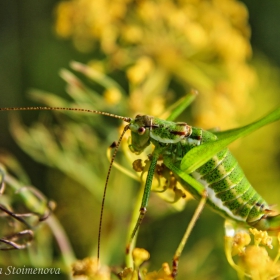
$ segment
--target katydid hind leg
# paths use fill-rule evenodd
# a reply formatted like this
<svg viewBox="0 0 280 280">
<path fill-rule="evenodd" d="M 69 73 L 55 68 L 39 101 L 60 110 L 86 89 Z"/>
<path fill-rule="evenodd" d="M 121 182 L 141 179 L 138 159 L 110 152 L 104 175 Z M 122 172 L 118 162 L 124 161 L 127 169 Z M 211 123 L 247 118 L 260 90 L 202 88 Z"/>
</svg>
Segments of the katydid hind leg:
<svg viewBox="0 0 280 280">
<path fill-rule="evenodd" d="M 193 188 L 197 195 L 201 197 L 200 201 L 191 220 L 188 225 L 186 230 L 181 241 L 180 242 L 178 247 L 175 253 L 173 258 L 172 269 L 171 278 L 175 279 L 178 269 L 179 260 L 186 243 L 194 227 L 196 222 L 200 215 L 206 203 L 207 199 L 207 192 L 204 187 L 203 185 L 198 182 L 188 174 L 187 174 L 181 170 L 176 166 L 174 164 L 170 158 L 166 157 L 164 157 L 164 163 L 172 172 L 176 174 L 188 184 Z"/>
<path fill-rule="evenodd" d="M 174 280 L 177 274 L 178 270 L 178 268 L 179 260 L 181 256 L 182 252 L 191 233 L 195 225 L 195 224 L 199 217 L 202 211 L 203 210 L 207 200 L 207 194 L 206 190 L 205 190 L 195 211 L 190 222 L 189 223 L 176 251 L 173 258 L 172 268 L 172 272 L 171 276 L 172 276 Z"/>
</svg>

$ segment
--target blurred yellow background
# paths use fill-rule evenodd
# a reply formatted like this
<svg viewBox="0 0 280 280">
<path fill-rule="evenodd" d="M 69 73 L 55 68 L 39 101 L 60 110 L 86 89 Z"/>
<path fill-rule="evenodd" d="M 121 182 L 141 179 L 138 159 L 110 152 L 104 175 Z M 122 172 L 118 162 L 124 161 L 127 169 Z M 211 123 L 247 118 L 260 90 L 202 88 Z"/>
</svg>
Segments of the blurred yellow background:
<svg viewBox="0 0 280 280">
<path fill-rule="evenodd" d="M 40 1 L 36 3 L 29 1 L 12 1 L 0 5 L 1 19 L 0 72 L 1 90 L 0 107 L 14 107 L 36 105 L 65 106 L 78 106 L 82 108 L 97 109 L 133 118 L 138 113 L 162 116 L 168 107 L 195 87 L 199 93 L 193 104 L 177 119 L 205 129 L 217 127 L 223 130 L 246 124 L 259 118 L 279 105 L 279 69 L 280 59 L 278 30 L 280 3 L 257 3 L 253 1 L 215 0 L 187 0 L 183 1 L 161 0 L 120 0 L 116 1 L 102 0 Z M 24 112 L 19 115 L 27 125 L 34 125 L 33 130 L 18 126 L 13 114 L 1 113 L 0 124 L 1 128 L 0 149 L 14 154 L 31 179 L 32 184 L 57 203 L 55 214 L 65 229 L 78 259 L 95 255 L 101 199 L 108 166 L 106 151 L 110 144 L 118 138 L 120 123 L 105 117 L 75 114 L 53 114 L 49 112 Z M 192 234 L 180 262 L 178 279 L 237 279 L 237 275 L 226 261 L 223 248 L 223 219 L 206 207 Z M 233 144 L 231 148 L 252 184 L 269 203 L 279 205 L 279 123 L 268 126 Z M 140 230 L 137 246 L 146 248 L 151 254 L 149 271 L 158 270 L 163 262 L 170 261 L 197 203 L 189 201 L 184 211 L 179 212 L 152 193 L 147 214 Z M 112 170 L 104 214 L 101 260 L 108 265 L 123 265 L 125 243 L 130 216 L 133 210 L 139 184 L 118 171 Z M 40 253 L 40 257 L 36 261 L 32 253 L 14 251 L 1 253 L 0 265 L 37 266 L 61 265 L 61 255 L 48 229 L 43 229 L 45 236 L 35 247 L 48 245 L 49 249 Z M 121 149 L 116 160 L 127 168 L 131 168 L 131 160 Z M 22 152 L 12 139 L 9 129 L 13 125 L 13 135 L 32 159 Z M 87 64 L 89 68 L 81 69 L 77 63 L 69 67 L 69 62 L 74 60 Z M 7 279 L 24 279 L 25 275 L 14 276 Z M 68 279 L 66 272 L 56 279 Z M 32 89 L 32 100 L 26 93 Z M 61 67 L 69 70 L 60 71 Z"/>
</svg>

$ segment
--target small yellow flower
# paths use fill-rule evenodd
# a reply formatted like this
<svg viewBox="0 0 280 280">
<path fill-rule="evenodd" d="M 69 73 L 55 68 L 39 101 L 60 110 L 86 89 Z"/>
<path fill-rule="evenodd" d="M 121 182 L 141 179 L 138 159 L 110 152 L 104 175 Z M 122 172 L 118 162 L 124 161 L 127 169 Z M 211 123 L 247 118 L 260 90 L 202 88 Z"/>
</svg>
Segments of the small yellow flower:
<svg viewBox="0 0 280 280">
<path fill-rule="evenodd" d="M 150 256 L 149 252 L 144 249 L 140 248 L 135 248 L 132 252 L 133 261 L 136 269 L 137 269 L 142 265 L 144 261 L 148 260 L 150 257 Z"/>
<path fill-rule="evenodd" d="M 225 226 L 226 231 L 225 242 L 225 251 L 227 259 L 229 263 L 238 273 L 240 279 L 244 279 L 245 276 L 253 279 L 254 280 L 261 280 L 274 279 L 280 276 L 280 265 L 278 261 L 280 255 L 280 251 L 278 249 L 278 253 L 273 261 L 267 251 L 265 247 L 259 245 L 265 245 L 272 249 L 272 239 L 267 232 L 255 229 L 249 229 L 249 231 L 254 237 L 254 245 L 249 245 L 251 239 L 248 233 L 244 231 L 235 233 L 236 229 L 236 225 L 230 221 L 226 221 Z M 233 258 L 234 255 L 239 255 L 234 258 L 237 259 L 237 263 Z"/>
<path fill-rule="evenodd" d="M 141 279 L 146 280 L 172 280 L 175 278 L 171 277 L 171 271 L 169 266 L 166 262 L 162 264 L 162 268 L 158 271 L 151 272 L 147 272 L 146 269 L 141 269 L 140 271 L 140 267 L 144 261 L 148 260 L 150 256 L 149 252 L 144 249 L 139 248 L 135 248 L 132 253 L 134 264 L 134 268 L 126 268 L 121 272 L 117 275 L 123 280 L 138 280 L 139 275 Z"/>
<path fill-rule="evenodd" d="M 245 249 L 245 248 L 251 241 L 250 235 L 246 232 L 239 232 L 234 236 L 233 241 L 232 250 L 232 254 L 233 256 L 237 254 L 241 255 L 242 254 L 244 253 Z"/>
<path fill-rule="evenodd" d="M 96 258 L 84 258 L 86 259 L 76 261 L 72 266 L 73 276 L 83 276 L 86 278 L 84 279 L 93 280 L 109 280 L 111 279 L 110 275 L 110 271 L 108 267 L 100 267 L 99 262 Z"/>
<path fill-rule="evenodd" d="M 268 236 L 268 233 L 265 231 L 258 230 L 254 228 L 252 230 L 250 227 L 249 231 L 254 235 L 255 240 L 255 244 L 258 245 L 260 244 L 268 246 L 271 250 L 273 248 L 272 243 L 272 237 Z"/>
<path fill-rule="evenodd" d="M 263 247 L 252 245 L 254 246 L 248 246 L 246 249 L 245 254 L 241 257 L 240 264 L 246 272 L 246 274 L 250 275 L 252 279 L 272 279 L 276 277 L 280 272 L 280 268 L 279 264 L 273 262 L 269 256 L 265 248 Z"/>
<path fill-rule="evenodd" d="M 108 104 L 113 105 L 118 104 L 121 100 L 122 96 L 120 92 L 117 88 L 110 88 L 106 90 L 103 94 L 103 95 L 105 99 Z"/>
<path fill-rule="evenodd" d="M 150 73 L 153 68 L 153 64 L 151 59 L 147 57 L 141 57 L 136 63 L 136 64 L 128 69 L 127 74 L 128 78 L 131 83 L 136 84 L 141 83 L 147 76 Z"/>
<path fill-rule="evenodd" d="M 158 271 L 151 272 L 146 274 L 145 280 L 172 280 L 175 278 L 171 277 L 171 271 L 169 265 L 167 263 L 163 263 L 162 266 L 162 268 Z"/>
<path fill-rule="evenodd" d="M 133 268 L 125 268 L 124 270 L 119 273 L 118 274 L 119 277 L 123 280 L 138 280 L 138 271 L 136 270 L 131 269 Z"/>
<path fill-rule="evenodd" d="M 141 41 L 143 38 L 143 31 L 140 26 L 135 25 L 132 25 L 124 27 L 122 35 L 123 39 L 128 42 L 133 44 L 141 42 Z"/>
<path fill-rule="evenodd" d="M 71 14 L 75 13 L 74 12 L 72 3 L 68 2 L 61 2 L 59 6 L 58 6 L 56 10 L 57 18 L 56 26 L 56 31 L 58 35 L 64 38 L 66 38 L 72 35 L 73 33 L 73 26 L 71 20 Z"/>
</svg>

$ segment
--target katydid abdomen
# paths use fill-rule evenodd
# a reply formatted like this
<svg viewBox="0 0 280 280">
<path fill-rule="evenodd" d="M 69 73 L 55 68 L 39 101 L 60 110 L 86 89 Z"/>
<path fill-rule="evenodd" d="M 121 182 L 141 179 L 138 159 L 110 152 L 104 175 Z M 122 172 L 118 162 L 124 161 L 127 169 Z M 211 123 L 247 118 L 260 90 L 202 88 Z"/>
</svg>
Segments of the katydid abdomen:
<svg viewBox="0 0 280 280">
<path fill-rule="evenodd" d="M 273 212 L 267 203 L 257 192 L 252 186 L 246 177 L 243 171 L 236 160 L 227 148 L 222 150 L 190 175 L 204 186 L 208 196 L 207 202 L 213 210 L 219 213 L 226 218 L 230 218 L 236 221 L 246 223 L 250 226 L 263 230 L 274 230 L 272 224 L 266 219 L 273 218 L 268 215 Z M 185 154 L 194 147 L 217 139 L 216 135 L 208 131 L 192 127 L 192 134 L 180 142 L 181 145 L 179 158 Z M 181 184 L 189 190 L 195 197 L 199 198 L 200 194 L 196 192 L 194 188 L 188 186 L 184 180 L 180 179 Z M 179 167 L 179 160 L 177 164 Z"/>
</svg>

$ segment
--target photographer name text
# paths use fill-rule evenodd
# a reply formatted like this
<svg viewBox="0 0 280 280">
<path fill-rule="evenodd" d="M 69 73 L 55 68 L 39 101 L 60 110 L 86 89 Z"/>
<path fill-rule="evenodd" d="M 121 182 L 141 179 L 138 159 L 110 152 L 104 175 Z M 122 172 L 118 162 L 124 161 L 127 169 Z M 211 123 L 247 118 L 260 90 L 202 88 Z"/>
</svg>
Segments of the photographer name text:
<svg viewBox="0 0 280 280">
<path fill-rule="evenodd" d="M 0 266 L 0 275 L 2 274 L 6 275 L 27 274 L 37 275 L 35 274 L 61 274 L 60 268 L 43 268 L 25 267 L 26 266 L 20 267 L 9 266 L 5 268 L 1 268 Z"/>
</svg>

